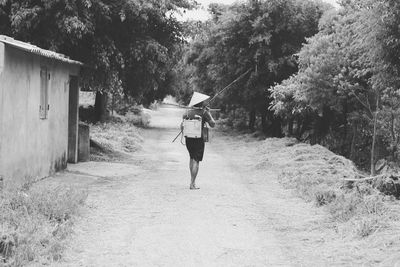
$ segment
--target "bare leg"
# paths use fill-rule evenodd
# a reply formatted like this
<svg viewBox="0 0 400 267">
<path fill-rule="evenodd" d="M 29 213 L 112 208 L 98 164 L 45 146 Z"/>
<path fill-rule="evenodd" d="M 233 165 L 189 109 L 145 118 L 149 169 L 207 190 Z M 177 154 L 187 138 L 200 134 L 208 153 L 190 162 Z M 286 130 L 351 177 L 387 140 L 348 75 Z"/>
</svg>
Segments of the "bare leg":
<svg viewBox="0 0 400 267">
<path fill-rule="evenodd" d="M 196 187 L 195 182 L 198 172 L 199 168 L 199 162 L 193 159 L 190 159 L 190 164 L 189 164 L 191 175 L 191 180 L 190 189 L 198 189 L 200 188 Z"/>
</svg>

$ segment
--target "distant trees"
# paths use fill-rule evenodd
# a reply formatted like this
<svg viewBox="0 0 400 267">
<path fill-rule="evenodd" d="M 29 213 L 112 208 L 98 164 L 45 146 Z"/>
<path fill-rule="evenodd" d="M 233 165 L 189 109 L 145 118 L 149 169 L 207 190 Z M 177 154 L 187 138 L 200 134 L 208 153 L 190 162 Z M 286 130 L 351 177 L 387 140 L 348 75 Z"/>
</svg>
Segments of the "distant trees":
<svg viewBox="0 0 400 267">
<path fill-rule="evenodd" d="M 375 174 L 375 162 L 384 157 L 395 163 L 399 158 L 400 134 L 400 3 L 395 0 L 341 0 L 341 9 L 332 9 L 323 4 L 312 1 L 282 0 L 272 0 L 266 1 L 250 0 L 245 3 L 230 6 L 213 4 L 209 8 L 213 18 L 201 26 L 186 51 L 184 59 L 180 64 L 193 89 L 213 94 L 248 69 L 252 69 L 250 75 L 238 83 L 224 97 L 220 107 L 226 110 L 244 109 L 248 114 L 248 127 L 254 131 L 257 124 L 257 118 L 261 118 L 261 129 L 270 136 L 290 135 L 314 143 L 319 143 L 354 160 L 361 166 L 369 166 L 371 173 Z"/>
<path fill-rule="evenodd" d="M 397 1 L 387 0 L 372 1 L 348 0 L 342 2 L 343 8 L 338 11 L 326 14 L 320 23 L 320 32 L 313 37 L 308 39 L 306 44 L 299 53 L 299 72 L 270 90 L 273 97 L 272 109 L 286 120 L 289 125 L 295 122 L 299 136 L 308 129 L 312 129 L 311 135 L 315 142 L 323 143 L 357 161 L 364 166 L 369 162 L 371 174 L 375 174 L 375 164 L 378 157 L 389 156 L 393 161 L 398 159 L 400 100 L 399 56 L 400 32 L 398 27 L 400 18 L 400 5 Z M 363 158 L 364 152 L 370 146 L 370 158 Z"/>
<path fill-rule="evenodd" d="M 191 8 L 195 5 L 193 0 L 167 0 L 163 1 L 153 0 L 63 0 L 56 1 L 50 0 L 0 0 L 0 33 L 8 35 L 24 41 L 30 42 L 42 47 L 66 54 L 77 60 L 83 61 L 88 67 L 84 86 L 98 92 L 109 92 L 134 97 L 137 102 L 148 103 L 156 99 L 163 98 L 171 89 L 169 85 L 174 51 L 182 41 L 182 25 L 170 14 L 181 8 Z M 103 98 L 99 93 L 98 98 Z"/>
<path fill-rule="evenodd" d="M 327 6 L 312 1 L 279 0 L 261 1 L 253 0 L 242 4 L 236 4 L 231 6 L 217 5 L 211 5 L 212 20 L 208 22 L 201 35 L 197 34 L 187 51 L 185 57 L 185 63 L 188 69 L 187 77 L 192 81 L 195 90 L 199 90 L 208 94 L 212 94 L 226 85 L 248 69 L 252 69 L 251 73 L 242 80 L 237 83 L 233 89 L 226 93 L 222 105 L 225 109 L 241 107 L 248 112 L 250 129 L 255 130 L 257 117 L 260 117 L 263 131 L 272 136 L 281 136 L 281 119 L 267 109 L 271 100 L 268 88 L 273 85 L 282 81 L 297 71 L 297 63 L 293 55 L 299 51 L 305 39 L 317 33 L 319 19 Z"/>
</svg>

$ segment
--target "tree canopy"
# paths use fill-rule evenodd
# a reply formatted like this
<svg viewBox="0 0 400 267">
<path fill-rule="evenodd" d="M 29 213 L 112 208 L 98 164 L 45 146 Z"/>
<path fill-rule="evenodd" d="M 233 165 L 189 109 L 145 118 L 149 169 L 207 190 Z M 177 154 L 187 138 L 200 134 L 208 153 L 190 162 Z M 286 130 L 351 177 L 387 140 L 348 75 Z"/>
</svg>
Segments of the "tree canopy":
<svg viewBox="0 0 400 267">
<path fill-rule="evenodd" d="M 19 0 L 0 0 L 0 33 L 67 55 L 74 59 L 82 61 L 88 66 L 86 78 L 84 85 L 92 90 L 120 92 L 133 97 L 139 102 L 150 102 L 155 99 L 161 98 L 165 95 L 172 62 L 171 58 L 177 45 L 182 42 L 182 24 L 176 20 L 172 13 L 182 8 L 190 8 L 194 7 L 195 2 L 191 0 L 169 0 L 163 1 L 151 0 Z"/>
<path fill-rule="evenodd" d="M 287 78 L 297 71 L 297 64 L 293 55 L 299 51 L 306 37 L 314 35 L 318 29 L 318 21 L 326 7 L 313 1 L 283 0 L 285 1 L 273 0 L 269 1 L 250 1 L 229 6 L 213 4 L 209 9 L 212 14 L 212 20 L 207 22 L 203 32 L 195 37 L 185 55 L 185 64 L 190 67 L 187 75 L 193 84 L 193 89 L 209 94 L 214 94 L 217 90 L 222 88 L 250 68 L 250 74 L 236 84 L 234 88 L 225 95 L 224 102 L 230 105 L 240 106 L 249 112 L 251 117 L 250 128 L 254 128 L 256 112 L 261 115 L 264 130 L 272 135 L 280 135 L 280 129 L 279 122 L 276 126 L 273 118 L 267 123 L 269 96 L 268 87 Z"/>
<path fill-rule="evenodd" d="M 299 120 L 307 118 L 316 125 L 314 135 L 328 143 L 334 148 L 353 158 L 357 151 L 371 145 L 371 159 L 361 159 L 371 164 L 371 172 L 374 173 L 376 143 L 381 142 L 380 156 L 384 156 L 388 148 L 392 153 L 391 157 L 396 158 L 399 139 L 398 132 L 399 128 L 397 120 L 399 113 L 399 42 L 400 33 L 398 28 L 400 5 L 395 1 L 386 0 L 374 1 L 348 0 L 342 2 L 342 7 L 339 11 L 326 14 L 321 20 L 319 33 L 308 39 L 299 54 L 299 72 L 287 80 L 271 89 L 274 100 L 271 107 L 274 111 L 289 120 L 295 118 Z M 324 131 L 318 131 L 318 124 L 322 121 L 330 121 L 324 127 Z M 301 125 L 300 121 L 296 124 Z"/>
</svg>

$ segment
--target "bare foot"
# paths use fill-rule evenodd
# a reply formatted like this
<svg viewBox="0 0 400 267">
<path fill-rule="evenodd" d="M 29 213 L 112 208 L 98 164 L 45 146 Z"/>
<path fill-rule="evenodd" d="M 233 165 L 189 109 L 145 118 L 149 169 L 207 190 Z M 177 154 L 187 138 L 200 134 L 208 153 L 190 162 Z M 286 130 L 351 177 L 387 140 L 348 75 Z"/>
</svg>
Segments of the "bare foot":
<svg viewBox="0 0 400 267">
<path fill-rule="evenodd" d="M 196 190 L 201 189 L 195 185 L 190 185 L 190 190 Z"/>
</svg>

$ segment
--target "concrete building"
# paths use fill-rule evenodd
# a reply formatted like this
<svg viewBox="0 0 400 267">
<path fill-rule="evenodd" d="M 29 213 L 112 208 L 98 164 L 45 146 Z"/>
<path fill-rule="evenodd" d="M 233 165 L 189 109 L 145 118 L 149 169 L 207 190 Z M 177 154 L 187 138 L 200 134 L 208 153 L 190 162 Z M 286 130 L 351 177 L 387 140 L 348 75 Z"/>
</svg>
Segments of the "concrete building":
<svg viewBox="0 0 400 267">
<path fill-rule="evenodd" d="M 79 96 L 78 77 L 82 63 L 71 60 L 65 56 L 51 51 L 45 50 L 33 45 L 15 40 L 0 34 L 0 175 L 4 184 L 21 184 L 48 176 L 57 171 L 66 168 L 67 161 L 75 163 L 78 159 L 78 102 Z"/>
</svg>

